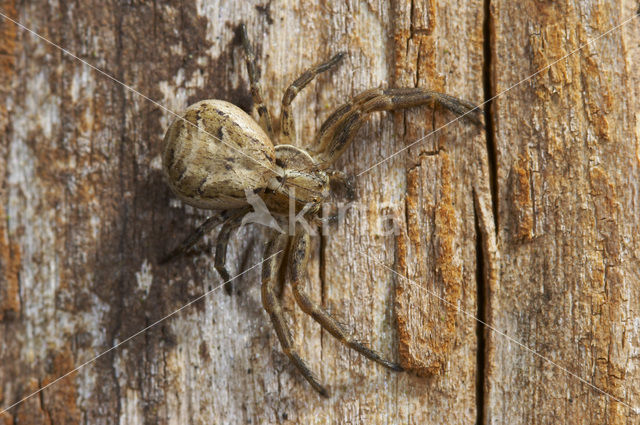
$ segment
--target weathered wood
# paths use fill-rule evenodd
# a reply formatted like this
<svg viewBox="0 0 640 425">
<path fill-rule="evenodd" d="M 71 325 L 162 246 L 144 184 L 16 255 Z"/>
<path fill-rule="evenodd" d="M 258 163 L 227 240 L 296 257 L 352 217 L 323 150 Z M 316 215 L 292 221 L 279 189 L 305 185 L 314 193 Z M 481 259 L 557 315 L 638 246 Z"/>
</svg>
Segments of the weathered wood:
<svg viewBox="0 0 640 425">
<path fill-rule="evenodd" d="M 631 405 L 640 405 L 638 378 L 638 194 L 640 159 L 638 115 L 638 25 L 634 22 L 497 100 L 491 114 L 495 150 L 488 152 L 484 131 L 458 120 L 371 170 L 367 169 L 455 118 L 439 108 L 374 115 L 335 167 L 353 175 L 368 170 L 356 180 L 356 200 L 341 223 L 316 241 L 306 288 L 313 298 L 388 358 L 399 359 L 410 372 L 392 373 L 342 346 L 298 309 L 287 286 L 282 295 L 299 351 L 333 393 L 327 401 L 313 391 L 282 352 L 260 300 L 259 272 L 266 232 L 255 226 L 239 230 L 228 251 L 230 274 L 251 270 L 237 279 L 230 297 L 221 288 L 9 411 L 2 419 L 7 423 L 476 423 L 554 423 L 558 422 L 633 423 L 639 419 L 627 409 L 495 333 L 484 331 L 470 315 L 482 315 L 491 325 Z M 0 17 L 0 268 L 0 407 L 11 404 L 222 283 L 213 266 L 214 233 L 191 255 L 162 266 L 156 261 L 209 215 L 177 202 L 160 176 L 160 147 L 172 115 Z M 295 99 L 293 107 L 299 146 L 309 146 L 323 119 L 344 100 L 370 86 L 425 86 L 479 103 L 484 99 L 484 1 L 445 1 L 299 2 L 64 2 L 57 4 L 0 0 L 0 10 L 176 113 L 198 100 L 219 97 L 250 111 L 251 98 L 236 27 L 244 21 L 256 48 L 266 100 L 276 118 L 284 89 L 303 69 L 342 50 L 348 55 L 338 69 L 320 77 Z M 498 2 L 491 0 L 491 91 L 498 93 L 634 13 L 634 2 Z M 490 164 L 497 165 L 491 197 Z"/>
<path fill-rule="evenodd" d="M 640 274 L 638 256 L 640 245 L 640 209 L 638 205 L 640 173 L 638 77 L 640 22 L 637 18 L 565 59 L 563 57 L 633 15 L 639 6 L 633 1 L 602 2 L 598 1 L 521 2 L 491 1 L 493 90 L 496 94 L 555 61 L 559 62 L 496 100 L 493 111 L 496 148 L 499 247 L 502 254 L 500 290 L 491 300 L 496 327 L 558 365 L 633 407 L 640 407 L 638 366 Z M 502 338 L 496 337 L 494 351 L 488 356 L 490 393 L 485 394 L 487 423 L 542 424 L 570 423 L 629 424 L 640 422 L 638 414 L 546 361 Z"/>
</svg>

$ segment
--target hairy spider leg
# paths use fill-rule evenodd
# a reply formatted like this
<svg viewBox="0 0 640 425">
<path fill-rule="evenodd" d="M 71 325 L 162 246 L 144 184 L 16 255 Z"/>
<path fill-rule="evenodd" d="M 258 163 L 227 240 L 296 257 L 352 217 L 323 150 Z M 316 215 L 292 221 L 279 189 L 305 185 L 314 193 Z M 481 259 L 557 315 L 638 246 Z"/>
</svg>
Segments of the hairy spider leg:
<svg viewBox="0 0 640 425">
<path fill-rule="evenodd" d="M 339 52 L 329 60 L 311 67 L 305 71 L 292 83 L 288 87 L 283 95 L 280 119 L 282 143 L 287 144 L 293 144 L 295 136 L 295 124 L 292 118 L 291 107 L 291 103 L 299 92 L 303 89 L 319 74 L 327 71 L 341 62 L 345 55 L 345 52 Z"/>
<path fill-rule="evenodd" d="M 296 300 L 303 312 L 309 315 L 326 330 L 346 346 L 358 352 L 364 356 L 394 371 L 402 371 L 403 369 L 399 364 L 383 359 L 381 355 L 353 337 L 349 331 L 326 311 L 320 306 L 313 302 L 304 290 L 302 282 L 303 276 L 306 270 L 306 266 L 310 253 L 310 237 L 307 231 L 300 229 L 296 233 L 291 244 L 289 256 L 289 275 L 293 288 L 293 292 Z"/>
<path fill-rule="evenodd" d="M 199 241 L 206 234 L 210 232 L 213 228 L 219 224 L 220 220 L 220 216 L 212 216 L 203 223 L 186 238 L 174 249 L 170 252 L 162 257 L 159 261 L 160 264 L 164 264 L 174 259 L 179 256 L 183 255 Z"/>
<path fill-rule="evenodd" d="M 231 231 L 239 226 L 243 216 L 249 212 L 249 208 L 242 208 L 224 221 L 218 237 L 216 243 L 215 267 L 218 272 L 225 283 L 225 289 L 228 294 L 231 294 L 232 286 L 229 280 L 230 276 L 226 268 L 226 255 L 228 242 L 230 238 Z M 159 263 L 163 264 L 168 262 L 179 256 L 183 255 L 197 243 L 216 226 L 220 223 L 220 216 L 212 216 L 197 228 L 172 251 L 160 259 Z"/>
<path fill-rule="evenodd" d="M 284 316 L 284 313 L 280 301 L 276 293 L 276 286 L 278 281 L 280 268 L 282 264 L 286 249 L 290 238 L 285 234 L 279 234 L 275 239 L 271 240 L 266 249 L 265 258 L 268 258 L 262 266 L 262 282 L 261 291 L 263 307 L 269 315 L 284 353 L 288 356 L 294 365 L 299 369 L 303 376 L 319 394 L 325 397 L 329 396 L 328 390 L 323 386 L 315 375 L 300 356 L 294 346 L 290 330 Z M 273 255 L 279 251 L 281 251 L 278 255 Z"/>
<path fill-rule="evenodd" d="M 237 212 L 224 222 L 216 240 L 216 250 L 215 254 L 214 267 L 221 277 L 223 282 L 225 281 L 224 288 L 227 294 L 231 295 L 233 286 L 230 280 L 230 275 L 226 267 L 226 257 L 229 240 L 232 232 L 240 226 L 242 217 L 248 213 L 249 209 L 244 208 Z"/>
<path fill-rule="evenodd" d="M 379 88 L 367 90 L 357 95 L 349 102 L 340 107 L 326 119 L 316 137 L 314 145 L 317 158 L 321 167 L 326 168 L 338 158 L 348 146 L 366 120 L 369 113 L 379 111 L 389 111 L 413 107 L 438 104 L 475 124 L 484 126 L 479 116 L 483 115 L 483 111 L 470 102 L 441 93 L 421 88 L 405 88 L 383 89 Z"/>
<path fill-rule="evenodd" d="M 271 140 L 273 140 L 273 129 L 271 117 L 267 107 L 264 101 L 262 89 L 259 79 L 259 71 L 256 64 L 256 59 L 254 51 L 248 38 L 246 27 L 243 23 L 240 26 L 240 33 L 245 55 L 245 60 L 250 82 L 250 88 L 253 100 L 259 116 L 259 123 Z"/>
</svg>

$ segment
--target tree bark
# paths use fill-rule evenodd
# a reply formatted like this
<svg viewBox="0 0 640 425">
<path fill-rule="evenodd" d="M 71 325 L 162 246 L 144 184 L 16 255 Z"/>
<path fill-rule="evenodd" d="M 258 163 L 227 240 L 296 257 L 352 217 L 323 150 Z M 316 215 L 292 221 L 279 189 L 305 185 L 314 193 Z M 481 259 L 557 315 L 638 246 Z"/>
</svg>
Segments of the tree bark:
<svg viewBox="0 0 640 425">
<path fill-rule="evenodd" d="M 2 414 L 3 423 L 355 423 L 637 423 L 640 404 L 639 334 L 640 134 L 638 95 L 639 25 L 638 18 L 498 97 L 487 109 L 487 132 L 436 107 L 373 115 L 335 167 L 356 176 L 356 202 L 346 208 L 345 219 L 315 238 L 306 287 L 312 298 L 387 358 L 396 359 L 409 371 L 392 373 L 343 346 L 298 309 L 287 285 L 282 296 L 297 348 L 333 395 L 327 400 L 315 393 L 284 355 L 260 299 L 260 269 L 267 232 L 256 226 L 242 227 L 232 239 L 227 258 L 235 289 L 227 296 L 213 265 L 215 231 L 189 255 L 162 266 L 157 260 L 212 214 L 177 202 L 162 178 L 160 167 L 161 140 L 175 113 L 204 98 L 225 99 L 250 112 L 253 105 L 236 27 L 244 21 L 256 50 L 265 98 L 274 118 L 278 118 L 283 91 L 304 69 L 343 50 L 348 54 L 339 68 L 319 77 L 293 101 L 298 146 L 309 147 L 324 118 L 351 96 L 371 87 L 425 87 L 479 103 L 538 71 L 632 15 L 638 6 L 631 1 L 444 1 L 248 2 L 28 2 L 0 0 L 0 11 L 111 76 L 112 80 L 0 16 L 0 177 L 0 408 L 11 406 L 49 383 L 54 384 Z M 118 346 L 56 383 L 56 379 L 125 340 Z M 209 295 L 156 324 L 208 291 Z"/>
</svg>

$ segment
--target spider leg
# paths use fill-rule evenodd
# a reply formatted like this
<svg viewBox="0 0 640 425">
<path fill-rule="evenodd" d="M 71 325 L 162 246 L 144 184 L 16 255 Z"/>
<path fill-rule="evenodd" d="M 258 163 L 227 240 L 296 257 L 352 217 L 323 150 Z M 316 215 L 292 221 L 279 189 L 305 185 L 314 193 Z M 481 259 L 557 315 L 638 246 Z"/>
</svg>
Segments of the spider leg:
<svg viewBox="0 0 640 425">
<path fill-rule="evenodd" d="M 279 275 L 279 272 L 289 239 L 288 235 L 284 234 L 279 234 L 275 239 L 270 242 L 266 249 L 265 258 L 269 258 L 265 262 L 262 269 L 262 283 L 261 290 L 263 307 L 269 315 L 272 322 L 281 345 L 284 352 L 301 372 L 304 377 L 318 393 L 325 397 L 329 396 L 328 390 L 322 386 L 318 379 L 299 355 L 293 345 L 293 340 L 287 323 L 286 322 L 280 301 L 276 293 L 276 287 Z"/>
<path fill-rule="evenodd" d="M 230 275 L 226 267 L 226 259 L 227 249 L 232 230 L 234 230 L 239 226 L 242 218 L 248 211 L 248 209 L 243 209 L 236 213 L 224 222 L 216 240 L 216 250 L 215 254 L 214 267 L 221 277 L 223 282 L 225 282 L 224 287 L 227 294 L 231 295 L 232 291 L 232 284 L 230 280 Z"/>
<path fill-rule="evenodd" d="M 217 216 L 213 216 L 209 218 L 186 238 L 174 249 L 159 260 L 159 264 L 164 264 L 185 253 L 197 243 L 203 236 L 211 231 L 219 222 L 220 218 Z"/>
<path fill-rule="evenodd" d="M 440 105 L 477 125 L 484 126 L 480 117 L 484 112 L 473 104 L 446 94 L 420 88 L 397 88 L 393 89 L 373 89 L 362 92 L 351 101 L 343 105 L 326 119 L 316 137 L 315 142 L 316 157 L 324 168 L 333 162 L 342 154 L 366 120 L 368 113 L 379 111 L 388 111 L 426 105 Z"/>
<path fill-rule="evenodd" d="M 284 94 L 282 99 L 281 116 L 280 116 L 282 143 L 292 143 L 295 136 L 295 127 L 291 112 L 291 103 L 299 92 L 305 87 L 319 74 L 328 70 L 338 64 L 345 56 L 345 52 L 340 52 L 327 61 L 319 64 L 308 69 L 299 76 L 287 89 Z"/>
<path fill-rule="evenodd" d="M 256 59 L 254 51 L 248 38 L 246 27 L 243 23 L 240 26 L 240 34 L 245 54 L 245 59 L 250 82 L 251 94 L 259 116 L 259 124 L 271 139 L 273 139 L 273 128 L 270 114 L 264 101 L 261 85 L 259 81 L 259 72 L 256 63 Z"/>
<path fill-rule="evenodd" d="M 302 310 L 309 315 L 325 329 L 341 342 L 350 348 L 355 350 L 370 359 L 394 371 L 402 371 L 403 369 L 399 364 L 385 360 L 380 354 L 355 339 L 351 336 L 349 331 L 321 307 L 311 300 L 302 287 L 301 281 L 309 255 L 310 243 L 309 234 L 303 230 L 296 233 L 294 237 L 290 248 L 289 261 L 289 272 L 295 298 Z"/>
</svg>

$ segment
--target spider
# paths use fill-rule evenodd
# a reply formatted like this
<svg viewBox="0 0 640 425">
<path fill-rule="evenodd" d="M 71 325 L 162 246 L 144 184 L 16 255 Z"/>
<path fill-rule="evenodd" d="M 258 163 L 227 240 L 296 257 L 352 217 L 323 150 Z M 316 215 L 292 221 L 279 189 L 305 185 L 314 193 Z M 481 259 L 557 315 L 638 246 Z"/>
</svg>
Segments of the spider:
<svg viewBox="0 0 640 425">
<path fill-rule="evenodd" d="M 259 196 L 270 212 L 284 220 L 292 211 L 318 224 L 320 209 L 331 193 L 331 187 L 350 185 L 343 173 L 330 170 L 331 166 L 347 148 L 371 112 L 400 109 L 435 103 L 482 126 L 480 111 L 475 105 L 448 95 L 421 88 L 377 88 L 363 91 L 329 115 L 315 136 L 312 150 L 308 151 L 294 146 L 295 131 L 291 113 L 291 104 L 297 94 L 318 75 L 336 66 L 344 57 L 345 53 L 338 53 L 327 61 L 307 69 L 287 89 L 282 97 L 279 139 L 275 136 L 269 112 L 263 100 L 254 51 L 248 39 L 245 25 L 239 27 L 255 109 L 259 116 L 259 125 L 251 116 L 232 104 L 221 100 L 203 100 L 188 107 L 182 117 L 173 122 L 165 135 L 163 153 L 163 171 L 170 188 L 184 202 L 198 208 L 216 210 L 230 210 L 230 215 L 223 223 L 216 242 L 215 267 L 225 282 L 230 280 L 225 261 L 227 246 L 232 231 L 240 225 L 242 219 L 250 210 L 246 194 Z M 404 370 L 399 364 L 385 359 L 381 355 L 353 337 L 349 331 L 321 306 L 312 301 L 303 288 L 303 277 L 310 252 L 310 236 L 308 230 L 294 224 L 292 234 L 277 233 L 267 245 L 263 267 L 261 293 L 263 306 L 270 318 L 284 352 L 316 391 L 327 398 L 330 394 L 296 351 L 277 291 L 281 267 L 286 263 L 286 275 L 292 287 L 294 296 L 301 309 L 341 342 L 362 355 L 394 371 Z M 207 220 L 165 258 L 162 262 L 184 253 L 217 224 L 213 216 Z"/>
</svg>

